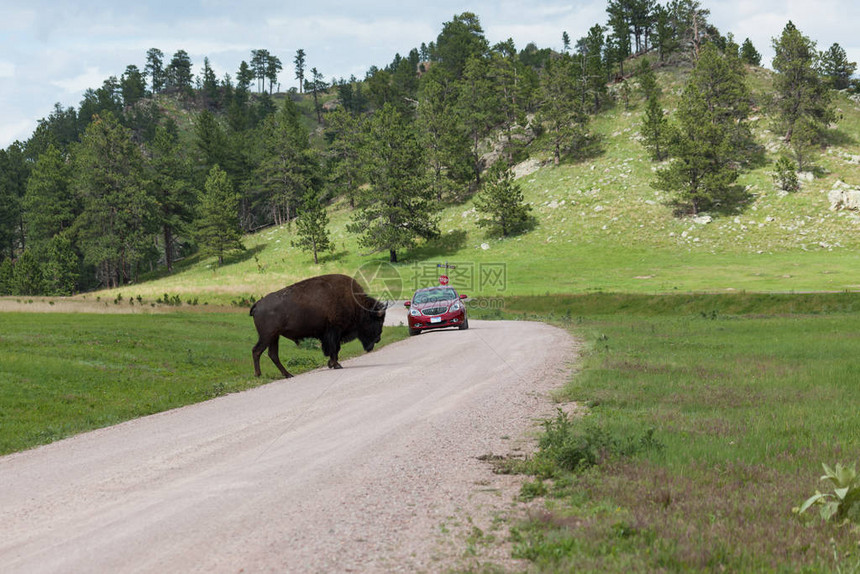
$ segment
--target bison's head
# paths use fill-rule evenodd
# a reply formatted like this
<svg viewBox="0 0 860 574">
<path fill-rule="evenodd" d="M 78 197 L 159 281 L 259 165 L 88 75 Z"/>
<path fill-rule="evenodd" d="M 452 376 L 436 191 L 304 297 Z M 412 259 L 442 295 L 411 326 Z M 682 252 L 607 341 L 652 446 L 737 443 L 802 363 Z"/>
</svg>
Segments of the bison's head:
<svg viewBox="0 0 860 574">
<path fill-rule="evenodd" d="M 380 342 L 386 310 L 385 304 L 368 297 L 367 305 L 365 307 L 365 313 L 359 329 L 359 338 L 366 352 L 372 351 L 375 344 Z"/>
</svg>

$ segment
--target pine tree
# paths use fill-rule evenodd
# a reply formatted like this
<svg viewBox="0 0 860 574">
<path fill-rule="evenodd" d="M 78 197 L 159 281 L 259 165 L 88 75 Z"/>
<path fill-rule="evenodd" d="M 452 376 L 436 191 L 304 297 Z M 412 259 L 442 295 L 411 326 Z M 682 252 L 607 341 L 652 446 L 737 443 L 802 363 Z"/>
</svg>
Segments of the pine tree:
<svg viewBox="0 0 860 574">
<path fill-rule="evenodd" d="M 166 81 L 165 88 L 179 92 L 184 97 L 190 97 L 193 93 L 192 87 L 193 81 L 192 63 L 189 55 L 185 50 L 179 49 L 173 56 L 166 70 Z"/>
<path fill-rule="evenodd" d="M 68 232 L 64 232 L 54 236 L 43 248 L 42 286 L 44 295 L 68 296 L 76 293 L 80 269 L 80 261 Z"/>
<path fill-rule="evenodd" d="M 623 62 L 631 53 L 630 30 L 631 26 L 629 10 L 629 1 L 623 0 L 610 0 L 607 4 L 606 11 L 609 16 L 608 21 L 608 27 L 612 29 L 613 45 L 613 62 L 620 64 L 620 74 L 624 76 Z"/>
<path fill-rule="evenodd" d="M 735 184 L 746 147 L 738 144 L 744 134 L 750 138 L 746 119 L 749 112 L 749 95 L 742 69 L 729 56 L 722 55 L 713 44 L 706 44 L 700 51 L 697 63 L 684 90 L 677 112 L 678 124 L 670 130 L 668 151 L 673 160 L 668 166 L 658 171 L 654 188 L 677 193 L 674 203 L 678 211 L 696 214 L 705 210 L 732 211 L 745 199 L 743 189 Z"/>
<path fill-rule="evenodd" d="M 305 51 L 302 49 L 298 49 L 295 56 L 294 60 L 295 76 L 299 83 L 299 93 L 302 93 L 303 86 L 304 82 L 305 64 Z"/>
<path fill-rule="evenodd" d="M 654 46 L 658 51 L 660 62 L 664 62 L 668 56 L 677 51 L 679 44 L 672 21 L 672 15 L 669 9 L 665 6 L 657 4 L 654 8 L 653 14 L 654 22 L 654 33 L 653 40 Z"/>
<path fill-rule="evenodd" d="M 16 295 L 42 295 L 44 291 L 44 281 L 42 271 L 42 264 L 34 248 L 27 248 L 19 257 L 14 266 L 14 272 L 12 286 L 12 293 Z"/>
<path fill-rule="evenodd" d="M 329 183 L 334 190 L 334 195 L 341 195 L 349 199 L 350 207 L 354 208 L 358 189 L 365 180 L 362 150 L 364 146 L 365 131 L 360 117 L 354 115 L 343 108 L 338 108 L 327 114 L 327 129 L 326 134 L 330 141 L 328 151 Z"/>
<path fill-rule="evenodd" d="M 849 62 L 846 52 L 838 43 L 834 43 L 829 49 L 821 53 L 820 58 L 821 73 L 830 87 L 837 90 L 843 90 L 850 86 L 852 77 L 857 68 L 856 62 Z"/>
<path fill-rule="evenodd" d="M 250 69 L 253 75 L 253 78 L 257 80 L 257 93 L 261 92 L 265 90 L 266 63 L 270 53 L 264 49 L 252 49 L 251 54 Z"/>
<path fill-rule="evenodd" d="M 179 143 L 178 136 L 163 126 L 158 126 L 154 140 L 150 146 L 150 155 L 147 163 L 150 171 L 149 175 L 153 183 L 154 197 L 157 202 L 165 265 L 168 272 L 172 272 L 177 249 L 177 237 L 192 220 L 195 196 L 191 182 L 192 175 L 191 164 Z"/>
<path fill-rule="evenodd" d="M 405 103 L 414 102 L 417 96 L 419 80 L 419 68 L 420 58 L 417 49 L 411 49 L 407 57 L 403 58 L 396 54 L 395 59 L 390 68 L 392 71 L 391 79 L 394 90 L 397 94 L 397 99 Z"/>
<path fill-rule="evenodd" d="M 264 200 L 271 211 L 273 222 L 278 225 L 289 224 L 294 216 L 295 207 L 308 192 L 319 188 L 321 184 L 316 153 L 310 145 L 308 131 L 301 125 L 299 111 L 291 100 L 286 98 L 279 112 L 266 119 L 261 131 L 262 157 L 255 172 Z"/>
<path fill-rule="evenodd" d="M 761 66 L 761 56 L 752 43 L 749 38 L 746 38 L 741 47 L 740 58 L 746 64 L 754 66 Z"/>
<path fill-rule="evenodd" d="M 599 25 L 594 25 L 589 30 L 588 34 L 582 43 L 583 49 L 583 60 L 585 90 L 583 94 L 588 93 L 593 99 L 592 109 L 595 113 L 600 110 L 601 102 L 605 97 L 607 91 L 606 84 L 607 74 L 604 68 L 603 58 L 604 44 L 603 27 Z"/>
<path fill-rule="evenodd" d="M 818 129 L 825 127 L 836 118 L 830 93 L 815 68 L 815 64 L 818 56 L 814 42 L 804 35 L 789 20 L 779 39 L 774 39 L 773 44 L 775 52 L 773 66 L 775 71 L 774 86 L 778 116 L 778 123 L 785 135 L 784 139 L 787 144 L 791 144 L 797 124 L 802 120 L 806 121 L 803 136 L 808 137 Z M 801 142 L 804 146 L 808 142 Z"/>
<path fill-rule="evenodd" d="M 468 60 L 475 58 L 482 58 L 486 55 L 489 45 L 486 39 L 478 17 L 474 13 L 465 12 L 455 16 L 452 21 L 443 24 L 443 28 L 438 36 L 432 51 L 433 60 L 439 63 L 445 72 L 446 77 L 451 80 L 458 80 L 463 76 Z"/>
<path fill-rule="evenodd" d="M 235 173 L 231 166 L 234 162 L 232 156 L 227 135 L 214 114 L 208 110 L 202 110 L 195 119 L 194 130 L 196 139 L 195 144 L 201 155 L 203 171 L 199 173 L 198 186 L 202 185 L 204 177 L 214 165 L 218 165 L 229 172 Z"/>
<path fill-rule="evenodd" d="M 555 165 L 559 165 L 562 155 L 576 148 L 577 144 L 583 139 L 587 117 L 583 109 L 581 68 L 572 57 L 564 54 L 547 62 L 541 76 L 541 102 L 537 117 L 537 121 L 544 126 L 548 134 L 548 142 L 552 152 Z"/>
<path fill-rule="evenodd" d="M 303 201 L 303 209 L 297 219 L 296 228 L 297 238 L 292 245 L 312 254 L 315 265 L 319 263 L 318 254 L 332 250 L 333 244 L 327 227 L 329 222 L 325 207 L 318 194 L 310 193 Z"/>
<path fill-rule="evenodd" d="M 466 62 L 461 81 L 456 84 L 458 95 L 455 106 L 456 121 L 463 127 L 469 138 L 470 157 L 475 183 L 480 185 L 481 161 L 481 144 L 483 140 L 502 119 L 500 111 L 500 97 L 489 74 L 489 67 L 485 58 L 476 56 L 471 58 Z"/>
<path fill-rule="evenodd" d="M 658 97 L 652 94 L 647 100 L 645 114 L 643 118 L 640 133 L 642 137 L 642 144 L 650 152 L 652 160 L 659 161 L 663 161 L 666 157 L 666 141 L 669 128 L 662 106 Z"/>
<path fill-rule="evenodd" d="M 488 230 L 492 234 L 497 234 L 505 237 L 519 232 L 526 228 L 532 219 L 529 213 L 532 207 L 525 203 L 521 187 L 514 181 L 513 172 L 505 167 L 493 168 L 485 181 L 480 192 L 475 197 L 475 207 L 479 213 L 486 216 L 477 221 L 477 225 Z"/>
<path fill-rule="evenodd" d="M 371 121 L 366 153 L 369 185 L 362 189 L 358 210 L 347 228 L 352 233 L 359 234 L 359 245 L 377 251 L 388 250 L 391 263 L 398 261 L 397 251 L 414 246 L 416 238 L 430 238 L 438 235 L 436 210 L 432 204 L 432 196 L 427 182 L 424 152 L 413 125 L 389 103 L 376 112 Z"/>
<path fill-rule="evenodd" d="M 30 240 L 36 243 L 44 243 L 61 232 L 70 228 L 79 212 L 79 206 L 76 196 L 70 191 L 71 175 L 71 167 L 61 153 L 53 145 L 49 145 L 48 149 L 40 155 L 27 182 L 27 189 L 23 202 L 24 215 Z"/>
<path fill-rule="evenodd" d="M 76 148 L 74 186 L 83 210 L 73 225 L 86 263 L 96 266 L 98 279 L 107 287 L 114 287 L 136 277 L 143 263 L 153 262 L 156 256 L 152 234 L 157 223 L 155 199 L 148 193 L 150 185 L 145 175 L 141 151 L 131 140 L 131 132 L 119 124 L 110 113 L 103 117 L 97 116 L 87 129 L 80 145 Z"/>
<path fill-rule="evenodd" d="M 513 39 L 495 45 L 492 50 L 488 64 L 489 68 L 488 72 L 496 90 L 500 114 L 503 123 L 501 127 L 504 131 L 506 136 L 505 147 L 506 156 L 510 161 L 522 146 L 517 144 L 518 140 L 514 137 L 523 133 L 522 127 L 526 124 L 526 106 L 530 99 L 531 85 L 526 81 L 527 71 L 518 56 Z"/>
<path fill-rule="evenodd" d="M 30 170 L 23 145 L 17 141 L 0 151 L 0 258 L 7 256 L 13 259 L 18 251 L 26 248 L 26 239 L 22 205 Z"/>
<path fill-rule="evenodd" d="M 695 62 L 699 59 L 701 49 L 711 35 L 711 26 L 706 22 L 711 10 L 703 9 L 699 0 L 680 0 L 670 5 L 672 25 L 675 29 L 681 47 L 686 50 L 691 60 Z"/>
<path fill-rule="evenodd" d="M 255 77 L 253 69 L 244 59 L 240 64 L 236 77 L 236 88 L 237 92 L 249 92 L 251 83 Z"/>
<path fill-rule="evenodd" d="M 146 84 L 144 74 L 134 65 L 128 65 L 120 80 L 120 88 L 124 106 L 129 107 L 133 106 L 146 95 Z"/>
<path fill-rule="evenodd" d="M 660 101 L 662 91 L 650 62 L 647 58 L 641 58 L 636 71 L 636 78 L 641 92 L 645 99 L 645 113 L 643 117 L 640 132 L 643 146 L 649 151 L 652 159 L 656 161 L 662 161 L 666 159 L 667 149 L 667 139 L 669 131 L 669 124 Z"/>
<path fill-rule="evenodd" d="M 419 102 L 417 112 L 417 124 L 422 144 L 426 152 L 427 161 L 430 168 L 430 185 L 433 196 L 441 202 L 445 196 L 451 195 L 456 196 L 458 189 L 465 189 L 473 174 L 473 169 L 470 158 L 470 139 L 465 127 L 454 112 L 456 105 L 456 94 L 453 82 L 447 81 L 442 68 L 434 66 L 423 76 L 419 94 Z"/>
<path fill-rule="evenodd" d="M 278 73 L 283 69 L 282 61 L 276 56 L 270 54 L 266 62 L 265 71 L 265 76 L 269 81 L 269 93 L 273 94 L 274 84 L 277 80 Z"/>
<path fill-rule="evenodd" d="M 636 70 L 636 79 L 643 96 L 646 101 L 653 97 L 659 98 L 662 91 L 650 62 L 647 58 L 641 58 L 640 62 Z"/>
<path fill-rule="evenodd" d="M 797 192 L 800 188 L 799 181 L 797 175 L 794 162 L 789 158 L 785 156 L 780 156 L 775 163 L 775 171 L 773 175 L 774 182 L 781 190 L 789 192 Z"/>
<path fill-rule="evenodd" d="M 323 124 L 323 119 L 322 114 L 323 108 L 322 103 L 320 100 L 320 94 L 328 89 L 328 85 L 324 80 L 323 76 L 315 67 L 310 70 L 312 79 L 311 81 L 307 83 L 306 90 L 310 88 L 313 96 L 314 104 L 314 108 L 317 115 L 317 119 L 318 123 Z"/>
<path fill-rule="evenodd" d="M 219 86 L 217 78 L 209 62 L 208 57 L 204 57 L 204 62 L 203 73 L 198 79 L 198 90 L 203 99 L 205 108 L 212 109 L 218 107 L 219 99 Z"/>
<path fill-rule="evenodd" d="M 36 129 L 26 144 L 26 154 L 28 159 L 35 162 L 41 154 L 45 152 L 49 145 L 53 145 L 64 154 L 68 152 L 70 144 L 79 140 L 77 110 L 73 107 L 63 108 L 59 103 L 55 103 L 52 113 L 46 118 L 40 119 Z"/>
<path fill-rule="evenodd" d="M 12 262 L 12 259 L 7 257 L 0 262 L 0 296 L 7 295 L 14 295 L 14 266 Z"/>
<path fill-rule="evenodd" d="M 163 63 L 164 55 L 162 51 L 156 48 L 152 48 L 147 51 L 147 63 L 145 67 L 145 75 L 150 78 L 151 90 L 153 94 L 160 93 L 164 88 L 166 81 L 166 72 Z"/>
<path fill-rule="evenodd" d="M 781 129 L 785 135 L 784 140 L 793 154 L 799 169 L 803 170 L 813 152 L 815 146 L 824 142 L 825 132 L 830 123 L 836 121 L 837 116 L 832 101 L 832 94 L 816 68 L 818 57 L 814 42 L 804 35 L 789 21 L 779 39 L 774 39 L 773 45 L 775 52 L 773 66 L 776 73 L 773 81 L 777 113 L 777 129 Z"/>
<path fill-rule="evenodd" d="M 240 196 L 234 189 L 226 172 L 216 165 L 212 167 L 207 178 L 204 188 L 198 199 L 197 217 L 195 221 L 195 236 L 204 255 L 217 255 L 219 265 L 223 263 L 225 254 L 231 251 L 244 249 L 241 239 L 241 233 L 238 215 Z"/>
</svg>

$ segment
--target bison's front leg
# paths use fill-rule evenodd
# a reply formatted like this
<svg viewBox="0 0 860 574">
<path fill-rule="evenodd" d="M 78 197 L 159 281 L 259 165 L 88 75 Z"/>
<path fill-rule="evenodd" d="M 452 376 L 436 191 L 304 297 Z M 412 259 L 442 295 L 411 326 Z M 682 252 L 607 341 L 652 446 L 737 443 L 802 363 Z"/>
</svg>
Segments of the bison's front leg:
<svg viewBox="0 0 860 574">
<path fill-rule="evenodd" d="M 343 367 L 338 363 L 338 358 L 340 347 L 340 333 L 336 330 L 332 329 L 327 331 L 326 331 L 321 339 L 321 344 L 324 355 L 329 357 L 328 366 L 329 368 L 340 369 Z"/>
</svg>

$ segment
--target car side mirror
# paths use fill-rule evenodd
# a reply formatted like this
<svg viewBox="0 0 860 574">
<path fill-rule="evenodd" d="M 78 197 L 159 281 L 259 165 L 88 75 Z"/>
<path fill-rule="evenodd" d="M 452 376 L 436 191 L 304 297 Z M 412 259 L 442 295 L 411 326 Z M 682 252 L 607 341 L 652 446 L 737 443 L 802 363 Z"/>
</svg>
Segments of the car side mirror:
<svg viewBox="0 0 860 574">
<path fill-rule="evenodd" d="M 408 300 L 404 302 L 404 306 L 408 308 L 409 307 L 411 306 L 411 301 L 408 301 Z"/>
<path fill-rule="evenodd" d="M 460 299 L 466 299 L 468 295 L 462 294 L 460 295 Z"/>
</svg>

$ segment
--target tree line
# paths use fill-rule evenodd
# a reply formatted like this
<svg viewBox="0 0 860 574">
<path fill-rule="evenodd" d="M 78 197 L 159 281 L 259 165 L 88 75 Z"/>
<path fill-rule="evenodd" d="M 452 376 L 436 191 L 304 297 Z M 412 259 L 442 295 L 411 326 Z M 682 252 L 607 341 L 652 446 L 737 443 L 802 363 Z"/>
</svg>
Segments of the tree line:
<svg viewBox="0 0 860 574">
<path fill-rule="evenodd" d="M 100 88 L 86 91 L 78 109 L 56 106 L 27 142 L 16 142 L 0 153 L 0 294 L 68 294 L 92 288 L 120 286 L 158 268 L 171 272 L 177 259 L 198 252 L 223 260 L 232 250 L 241 249 L 241 234 L 267 225 L 297 224 L 297 246 L 317 256 L 331 248 L 324 205 L 340 196 L 354 209 L 349 229 L 367 252 L 386 252 L 392 262 L 417 240 L 437 236 L 439 209 L 477 194 L 475 204 L 489 233 L 507 235 L 527 230 L 533 221 L 508 168 L 536 149 L 548 153 L 556 164 L 600 152 L 600 141 L 588 128 L 590 118 L 613 104 L 607 85 L 635 74 L 647 100 L 643 137 L 656 159 L 675 158 L 658 176 L 657 184 L 676 193 L 680 211 L 695 212 L 735 203 L 731 172 L 749 164 L 756 149 L 745 125 L 751 101 L 743 80 L 743 63 L 758 64 L 761 58 L 748 39 L 740 47 L 707 22 L 708 12 L 695 0 L 674 0 L 663 5 L 647 0 L 609 0 L 606 25 L 596 24 L 573 45 L 564 31 L 560 51 L 529 44 L 519 50 L 511 39 L 490 46 L 476 14 L 465 12 L 445 23 L 436 39 L 367 72 L 364 78 L 326 80 L 316 67 L 307 69 L 305 50 L 298 50 L 293 61 L 299 87 L 284 95 L 278 82 L 282 61 L 267 50 L 252 50 L 250 62 L 241 61 L 235 76 L 217 79 L 206 58 L 196 78 L 187 52 L 178 50 L 168 63 L 161 50 L 149 49 L 143 70 L 129 65 L 120 78 L 109 77 Z M 689 62 L 695 67 L 675 119 L 669 121 L 662 108 L 651 65 L 672 60 Z M 815 78 L 834 88 L 854 71 L 837 47 L 819 55 L 806 39 Z M 828 113 L 809 112 L 784 118 L 788 141 L 801 150 Z M 712 100 L 703 101 L 699 73 L 726 77 Z M 633 53 L 649 54 L 650 64 L 629 70 Z M 701 173 L 682 170 L 688 164 L 700 165 Z M 826 101 L 813 93 L 806 100 Z M 801 73 L 798 82 L 810 84 Z"/>
</svg>

